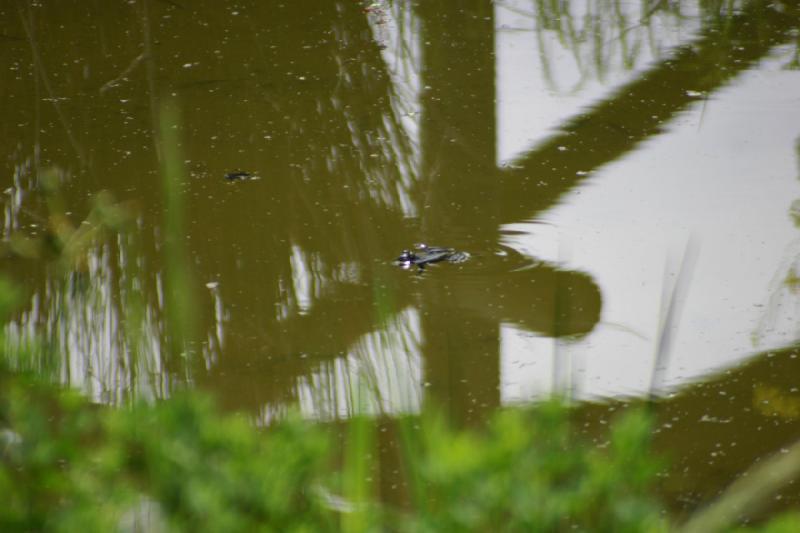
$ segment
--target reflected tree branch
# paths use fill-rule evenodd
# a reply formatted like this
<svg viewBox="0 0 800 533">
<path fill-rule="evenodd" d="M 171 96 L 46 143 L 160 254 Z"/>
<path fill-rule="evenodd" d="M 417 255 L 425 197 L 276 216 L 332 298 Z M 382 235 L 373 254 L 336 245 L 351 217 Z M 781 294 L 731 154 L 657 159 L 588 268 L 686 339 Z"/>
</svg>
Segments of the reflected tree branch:
<svg viewBox="0 0 800 533">
<path fill-rule="evenodd" d="M 483 186 L 483 194 L 501 195 L 502 200 L 492 204 L 504 207 L 491 215 L 501 223 L 510 223 L 531 218 L 556 202 L 558 198 L 584 181 L 589 174 L 606 164 L 616 160 L 652 136 L 662 133 L 669 122 L 701 97 L 718 90 L 764 57 L 775 47 L 791 40 L 800 23 L 797 6 L 769 3 L 758 0 L 748 4 L 743 10 L 727 19 L 718 19 L 704 29 L 697 41 L 680 48 L 674 56 L 661 62 L 629 84 L 622 87 L 609 97 L 561 126 L 558 133 L 516 160 L 512 168 L 500 173 L 499 181 L 487 180 Z"/>
</svg>

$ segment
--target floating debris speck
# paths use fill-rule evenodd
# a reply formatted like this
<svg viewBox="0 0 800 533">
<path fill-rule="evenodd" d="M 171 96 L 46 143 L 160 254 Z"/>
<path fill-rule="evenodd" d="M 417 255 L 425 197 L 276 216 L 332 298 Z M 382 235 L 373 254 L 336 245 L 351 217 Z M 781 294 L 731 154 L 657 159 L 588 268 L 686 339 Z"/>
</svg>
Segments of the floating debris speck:
<svg viewBox="0 0 800 533">
<path fill-rule="evenodd" d="M 231 182 L 243 180 L 254 180 L 259 179 L 258 176 L 246 171 L 240 171 L 236 170 L 238 171 L 233 171 L 226 174 L 225 177 L 226 180 Z"/>
</svg>

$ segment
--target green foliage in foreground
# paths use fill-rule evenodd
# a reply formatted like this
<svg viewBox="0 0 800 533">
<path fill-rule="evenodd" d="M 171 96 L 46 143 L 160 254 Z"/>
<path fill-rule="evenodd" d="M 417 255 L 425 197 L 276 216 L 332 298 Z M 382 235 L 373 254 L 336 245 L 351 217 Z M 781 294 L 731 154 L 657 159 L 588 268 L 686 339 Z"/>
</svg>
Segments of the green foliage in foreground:
<svg viewBox="0 0 800 533">
<path fill-rule="evenodd" d="M 648 488 L 656 472 L 656 464 L 647 451 L 651 424 L 642 411 L 634 411 L 621 418 L 610 432 L 608 445 L 602 450 L 586 445 L 572 434 L 565 407 L 550 402 L 533 411 L 511 410 L 499 412 L 484 435 L 451 431 L 444 423 L 429 418 L 425 420 L 417 442 L 412 437 L 406 445 L 417 474 L 415 512 L 408 522 L 412 531 L 488 531 L 492 530 L 531 531 L 589 530 L 596 531 L 655 531 L 665 529 L 657 507 L 649 496 Z"/>
<path fill-rule="evenodd" d="M 0 531 L 289 531 L 384 531 L 417 532 L 464 531 L 668 531 L 674 526 L 650 491 L 659 465 L 650 454 L 651 421 L 644 410 L 630 410 L 613 423 L 602 447 L 591 445 L 578 436 L 569 420 L 569 409 L 555 401 L 534 408 L 501 410 L 482 431 L 456 430 L 431 412 L 395 421 L 402 443 L 401 475 L 408 499 L 397 506 L 378 499 L 375 480 L 382 474 L 376 461 L 376 421 L 359 416 L 347 423 L 344 451 L 339 455 L 332 444 L 334 428 L 291 416 L 261 431 L 244 416 L 219 413 L 208 399 L 194 392 L 153 404 L 140 402 L 122 410 L 92 404 L 74 391 L 59 389 L 25 368 L 25 348 L 9 353 L 0 331 Z M 685 524 L 686 531 L 726 530 L 746 507 L 769 495 L 772 480 L 776 471 L 798 472 L 794 448 L 776 460 L 768 460 L 725 496 Z M 800 513 L 780 515 L 759 530 L 778 533 L 800 530 Z M 0 279 L 0 322 L 15 300 L 14 288 Z"/>
<path fill-rule="evenodd" d="M 407 509 L 391 509 L 362 490 L 370 485 L 336 469 L 329 432 L 320 425 L 292 417 L 260 431 L 241 416 L 219 414 L 207 400 L 191 394 L 154 405 L 140 404 L 125 410 L 97 408 L 70 391 L 55 391 L 35 381 L 5 372 L 0 383 L 0 499 L 0 531 L 104 531 L 125 529 L 196 531 L 251 531 L 386 530 L 411 531 L 503 530 L 514 531 L 582 529 L 586 530 L 649 531 L 666 529 L 657 507 L 646 491 L 655 467 L 646 454 L 649 424 L 641 412 L 628 415 L 611 430 L 609 445 L 602 451 L 578 443 L 570 433 L 566 409 L 552 403 L 534 411 L 504 411 L 481 433 L 454 431 L 434 417 L 401 421 L 411 502 Z M 375 476 L 375 465 L 362 463 L 355 473 Z M 350 424 L 372 425 L 371 421 L 360 419 Z"/>
<path fill-rule="evenodd" d="M 292 416 L 261 431 L 243 416 L 220 414 L 209 400 L 193 393 L 152 405 L 141 403 L 124 410 L 93 406 L 75 392 L 55 389 L 30 376 L 0 368 L 0 531 L 414 531 L 669 531 L 673 526 L 649 491 L 658 466 L 649 454 L 650 421 L 643 411 L 633 409 L 612 424 L 604 447 L 590 446 L 575 435 L 568 420 L 569 410 L 555 401 L 532 409 L 503 410 L 481 431 L 454 430 L 436 416 L 409 417 L 396 422 L 403 442 L 403 473 L 409 500 L 399 508 L 377 499 L 372 480 L 380 474 L 374 458 L 374 421 L 359 417 L 348 423 L 348 438 L 343 458 L 333 452 L 331 428 Z M 776 532 L 800 531 L 800 513 L 782 515 L 758 530 Z"/>
<path fill-rule="evenodd" d="M 327 529 L 334 517 L 313 490 L 322 481 L 328 455 L 327 437 L 318 427 L 292 419 L 273 427 L 268 434 L 261 434 L 240 416 L 220 416 L 204 398 L 185 396 L 154 406 L 140 404 L 128 410 L 111 410 L 93 407 L 71 392 L 53 393 L 32 381 L 6 378 L 2 384 L 0 415 L 5 426 L 0 471 L 0 531 L 62 530 L 112 531 L 125 521 L 150 519 L 170 530 L 247 531 L 258 527 L 276 531 L 297 531 Z"/>
</svg>

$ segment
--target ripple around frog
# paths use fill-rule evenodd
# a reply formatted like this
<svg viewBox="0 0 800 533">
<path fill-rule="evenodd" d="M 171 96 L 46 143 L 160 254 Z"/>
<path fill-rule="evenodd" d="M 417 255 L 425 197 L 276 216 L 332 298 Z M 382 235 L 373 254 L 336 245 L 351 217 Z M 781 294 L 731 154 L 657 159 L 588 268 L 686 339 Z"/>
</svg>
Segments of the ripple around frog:
<svg viewBox="0 0 800 533">
<path fill-rule="evenodd" d="M 405 250 L 394 260 L 394 264 L 406 270 L 414 270 L 418 273 L 425 272 L 430 265 L 437 265 L 452 264 L 458 268 L 436 269 L 440 271 L 447 270 L 448 274 L 474 276 L 496 275 L 505 272 L 512 272 L 534 268 L 540 263 L 507 246 L 499 245 L 483 252 L 471 252 L 445 247 L 431 246 L 419 244 L 410 250 Z"/>
</svg>

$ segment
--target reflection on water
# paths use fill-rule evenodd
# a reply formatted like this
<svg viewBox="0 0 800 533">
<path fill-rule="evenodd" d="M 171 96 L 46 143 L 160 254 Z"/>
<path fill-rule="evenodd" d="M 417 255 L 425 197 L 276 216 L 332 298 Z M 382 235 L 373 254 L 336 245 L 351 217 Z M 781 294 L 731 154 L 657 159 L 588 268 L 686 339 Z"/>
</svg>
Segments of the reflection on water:
<svg viewBox="0 0 800 533">
<path fill-rule="evenodd" d="M 98 239 L 80 271 L 64 272 L 42 260 L 26 260 L 20 247 L 5 249 L 4 270 L 30 289 L 30 303 L 8 328 L 13 343 L 44 339 L 37 351 L 61 381 L 80 387 L 98 401 L 120 403 L 132 397 L 165 397 L 176 387 L 209 388 L 230 408 L 245 408 L 265 420 L 296 402 L 309 416 L 340 417 L 358 410 L 380 413 L 416 411 L 426 402 L 441 404 L 461 421 L 476 421 L 502 403 L 529 399 L 562 387 L 581 397 L 644 394 L 652 372 L 662 274 L 669 243 L 700 231 L 700 248 L 734 266 L 729 270 L 701 255 L 694 308 L 690 297 L 683 326 L 694 339 L 720 332 L 710 348 L 677 340 L 675 347 L 698 363 L 688 369 L 670 364 L 667 381 L 674 386 L 750 353 L 737 332 L 757 330 L 765 348 L 777 342 L 763 330 L 793 331 L 780 342 L 795 341 L 791 320 L 776 323 L 777 302 L 770 303 L 760 326 L 720 319 L 718 290 L 729 290 L 735 312 L 766 294 L 743 242 L 702 224 L 735 211 L 745 195 L 765 194 L 740 212 L 756 218 L 775 199 L 799 192 L 779 159 L 789 127 L 776 127 L 754 151 L 765 155 L 747 173 L 709 164 L 749 152 L 732 142 L 752 142 L 745 128 L 783 116 L 760 97 L 748 107 L 726 104 L 737 89 L 746 103 L 761 75 L 797 85 L 791 71 L 774 71 L 796 53 L 797 13 L 791 2 L 506 2 L 455 7 L 446 2 L 359 4 L 355 2 L 285 3 L 143 2 L 106 4 L 90 13 L 81 2 L 27 4 L 1 18 L 0 65 L 13 75 L 0 102 L 6 180 L 2 236 L 7 243 L 20 236 L 45 239 L 52 209 L 37 177 L 50 165 L 65 169 L 63 223 L 79 227 L 93 209 L 87 198 L 101 189 L 136 203 L 137 224 L 116 238 Z M 195 296 L 200 334 L 177 351 L 168 345 L 164 310 L 175 289 L 162 273 L 165 254 L 162 187 L 153 132 L 161 99 L 170 96 L 182 107 L 182 124 L 177 130 L 187 174 L 185 240 L 191 274 L 183 291 Z M 433 264 L 421 274 L 397 269 L 390 261 L 416 241 L 466 250 L 472 258 L 463 264 Z M 785 228 L 746 220 L 751 252 L 773 259 L 773 252 L 755 242 L 766 232 L 783 237 Z M 728 277 L 747 286 L 721 289 L 708 280 Z M 757 184 L 757 174 L 770 173 L 769 184 Z M 793 291 L 788 281 L 772 294 Z M 768 117 L 760 123 L 739 113 Z M 225 179 L 241 171 L 250 179 Z M 689 210 L 697 196 L 706 204 Z"/>
<path fill-rule="evenodd" d="M 654 59 L 661 59 L 668 49 L 678 45 L 701 28 L 703 19 L 719 19 L 741 8 L 742 2 L 707 2 L 698 4 L 693 2 L 653 2 L 633 3 L 617 1 L 595 0 L 580 2 L 551 2 L 544 0 L 529 2 L 507 0 L 499 3 L 501 20 L 500 31 L 511 33 L 530 32 L 535 33 L 537 58 L 543 79 L 551 90 L 568 93 L 582 92 L 592 80 L 605 80 L 615 72 L 632 69 Z"/>
<path fill-rule="evenodd" d="M 791 340 L 800 338 L 800 329 L 796 318 L 800 309 L 800 242 L 800 237 L 795 237 L 786 247 L 784 252 L 769 285 L 767 299 L 757 325 L 752 332 L 752 342 L 755 347 L 762 347 L 768 340 L 776 335 L 788 335 Z M 789 215 L 796 229 L 800 227 L 800 219 L 798 215 L 800 198 L 793 201 L 789 209 Z M 798 170 L 797 176 L 800 180 L 800 139 L 796 143 L 797 166 Z"/>
<path fill-rule="evenodd" d="M 22 346 L 29 345 L 33 347 L 32 359 L 40 365 L 39 371 L 53 371 L 64 382 L 81 388 L 96 401 L 118 403 L 133 397 L 157 398 L 167 396 L 170 388 L 161 351 L 158 315 L 154 309 L 147 308 L 143 317 L 141 335 L 132 340 L 122 329 L 125 324 L 124 313 L 119 300 L 126 297 L 112 277 L 111 246 L 103 246 L 89 257 L 87 272 L 62 279 L 58 277 L 45 279 L 43 288 L 33 296 L 30 308 L 8 326 L 8 342 Z M 87 285 L 83 276 L 87 276 L 93 281 Z M 53 361 L 52 357 L 60 357 L 61 361 Z"/>
<path fill-rule="evenodd" d="M 419 352 L 420 340 L 416 335 L 419 330 L 419 317 L 409 310 L 393 318 L 381 332 L 369 334 L 357 342 L 346 356 L 322 363 L 311 375 L 299 378 L 298 397 L 301 410 L 309 414 L 329 418 L 345 417 L 354 412 L 371 413 L 418 413 L 422 398 L 423 381 L 421 356 Z"/>
</svg>

